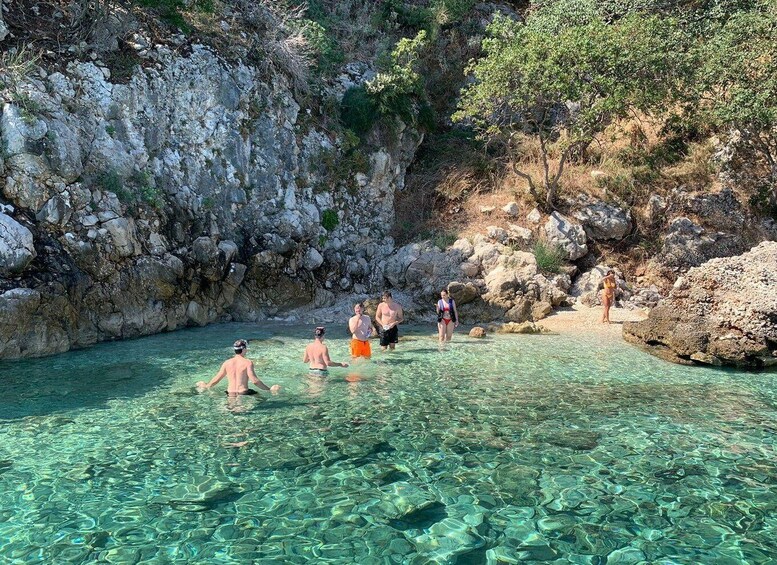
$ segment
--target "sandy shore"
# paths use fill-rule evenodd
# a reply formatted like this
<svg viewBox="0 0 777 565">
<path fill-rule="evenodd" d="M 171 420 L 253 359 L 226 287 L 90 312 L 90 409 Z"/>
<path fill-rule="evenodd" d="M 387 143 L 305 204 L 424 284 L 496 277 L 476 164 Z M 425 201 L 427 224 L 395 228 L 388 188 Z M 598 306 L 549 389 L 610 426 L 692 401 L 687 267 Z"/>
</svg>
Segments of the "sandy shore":
<svg viewBox="0 0 777 565">
<path fill-rule="evenodd" d="M 622 327 L 624 321 L 638 321 L 647 318 L 647 312 L 643 310 L 632 310 L 624 308 L 611 308 L 610 313 L 611 324 L 602 324 L 600 320 L 602 315 L 602 307 L 589 307 L 582 305 L 574 305 L 573 307 L 560 309 L 544 319 L 540 320 L 538 324 L 560 334 L 573 334 L 583 332 L 587 334 L 594 333 L 605 335 L 609 337 L 622 339 Z"/>
</svg>

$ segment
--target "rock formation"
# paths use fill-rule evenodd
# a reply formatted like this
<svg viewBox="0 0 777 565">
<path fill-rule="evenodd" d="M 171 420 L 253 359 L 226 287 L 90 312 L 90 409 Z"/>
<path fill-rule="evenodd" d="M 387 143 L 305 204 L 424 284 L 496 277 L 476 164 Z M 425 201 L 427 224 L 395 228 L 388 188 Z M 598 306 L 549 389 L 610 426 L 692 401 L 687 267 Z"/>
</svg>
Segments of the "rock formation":
<svg viewBox="0 0 777 565">
<path fill-rule="evenodd" d="M 676 362 L 733 365 L 745 367 L 759 367 L 777 365 L 777 242 L 763 242 L 741 256 L 713 259 L 690 271 L 676 282 L 669 296 L 658 304 L 645 321 L 625 323 L 624 335 L 629 341 L 648 346 L 650 350 Z"/>
<path fill-rule="evenodd" d="M 220 320 L 256 320 L 304 304 L 322 305 L 333 300 L 333 291 L 383 288 L 383 261 L 394 249 L 391 236 L 394 191 L 402 185 L 405 171 L 422 137 L 398 121 L 387 144 L 376 133 L 361 146 L 363 165 L 354 171 L 342 166 L 335 177 L 324 163 L 342 154 L 342 139 L 318 128 L 300 108 L 286 78 L 241 63 L 224 61 L 213 49 L 195 44 L 180 50 L 136 36 L 133 41 L 143 45 L 141 62 L 129 76 L 117 77 L 97 58 L 70 61 L 55 73 L 41 69 L 14 86 L 14 95 L 0 93 L 0 310 L 0 357 L 44 355 L 109 339 L 132 337 Z M 343 87 L 334 85 L 330 96 L 342 95 Z M 349 76 L 347 82 L 363 82 L 364 76 Z"/>
</svg>

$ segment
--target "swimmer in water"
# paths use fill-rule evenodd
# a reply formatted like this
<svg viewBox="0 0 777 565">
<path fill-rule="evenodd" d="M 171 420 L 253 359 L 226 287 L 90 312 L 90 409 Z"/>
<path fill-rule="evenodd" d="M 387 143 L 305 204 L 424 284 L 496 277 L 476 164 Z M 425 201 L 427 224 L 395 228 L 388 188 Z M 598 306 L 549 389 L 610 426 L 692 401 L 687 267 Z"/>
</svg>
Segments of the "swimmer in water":
<svg viewBox="0 0 777 565">
<path fill-rule="evenodd" d="M 333 362 L 330 357 L 327 346 L 323 343 L 325 331 L 324 327 L 321 326 L 314 329 L 314 342 L 308 345 L 304 351 L 303 362 L 309 363 L 310 374 L 316 376 L 326 376 L 328 373 L 328 367 L 332 366 L 345 367 L 349 367 L 348 363 Z"/>
<path fill-rule="evenodd" d="M 199 391 L 210 389 L 225 377 L 228 377 L 228 387 L 226 392 L 229 396 L 250 395 L 257 394 L 257 391 L 248 387 L 249 378 L 256 386 L 273 394 L 277 394 L 281 387 L 277 384 L 269 387 L 262 382 L 256 375 L 253 362 L 245 357 L 248 343 L 245 339 L 239 339 L 233 343 L 234 357 L 224 362 L 216 375 L 207 383 L 200 381 L 196 385 Z"/>
</svg>

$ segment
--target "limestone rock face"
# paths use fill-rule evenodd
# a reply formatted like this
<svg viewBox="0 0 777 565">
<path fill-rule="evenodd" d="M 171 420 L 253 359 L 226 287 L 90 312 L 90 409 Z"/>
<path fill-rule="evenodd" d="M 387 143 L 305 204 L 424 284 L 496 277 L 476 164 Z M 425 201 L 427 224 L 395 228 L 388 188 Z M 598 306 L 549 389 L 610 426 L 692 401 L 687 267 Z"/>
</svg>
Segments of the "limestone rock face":
<svg viewBox="0 0 777 565">
<path fill-rule="evenodd" d="M 741 256 L 713 259 L 691 270 L 677 281 L 669 296 L 658 304 L 644 321 L 625 323 L 623 336 L 633 342 L 668 351 L 678 361 L 756 367 L 777 365 L 777 263 L 777 242 L 763 242 Z"/>
<path fill-rule="evenodd" d="M 25 268 L 36 255 L 33 243 L 33 235 L 29 230 L 4 213 L 0 213 L 0 276 L 17 274 L 22 272 Z"/>
<path fill-rule="evenodd" d="M 570 260 L 576 260 L 583 257 L 588 253 L 586 233 L 582 226 L 573 222 L 557 212 L 553 212 L 550 216 L 544 227 L 545 232 L 547 239 L 550 244 L 559 246 L 567 255 Z"/>
<path fill-rule="evenodd" d="M 568 275 L 559 275 L 550 280 L 539 273 L 535 256 L 531 253 L 516 250 L 482 235 L 475 235 L 472 240 L 460 239 L 447 249 L 441 250 L 426 242 L 410 244 L 399 249 L 387 261 L 384 273 L 388 285 L 402 289 L 432 304 L 436 302 L 441 289 L 446 288 L 456 302 L 460 318 L 464 323 L 477 323 L 503 319 L 515 322 L 521 322 L 546 316 L 551 309 L 567 302 L 569 297 L 566 293 L 571 283 Z M 543 303 L 534 310 L 535 303 Z"/>
<path fill-rule="evenodd" d="M 331 182 L 331 167 L 322 166 L 322 153 L 342 158 L 343 140 L 308 120 L 287 77 L 236 60 L 226 61 L 210 47 L 191 43 L 183 53 L 143 37 L 140 29 L 131 39 L 142 62 L 119 83 L 99 57 L 64 62 L 58 69 L 36 69 L 13 86 L 18 97 L 0 88 L 0 294 L 0 312 L 13 317 L 0 322 L 0 357 L 44 355 L 111 339 L 131 337 L 216 321 L 253 321 L 333 300 L 335 291 L 377 292 L 385 287 L 386 259 L 396 250 L 389 232 L 394 221 L 394 193 L 403 187 L 405 174 L 423 135 L 398 121 L 391 132 L 377 132 L 360 147 L 365 165 L 360 171 L 338 171 L 339 182 Z M 461 277 L 460 258 L 441 265 L 430 248 L 426 257 L 411 267 L 409 261 L 388 269 L 388 276 L 419 283 L 431 277 L 436 292 Z M 369 68 L 349 70 L 349 80 L 360 85 Z M 323 96 L 342 96 L 343 86 L 331 82 Z M 37 252 L 42 256 L 41 271 L 28 268 Z M 21 225 L 21 217 L 32 219 L 29 228 Z"/>
</svg>

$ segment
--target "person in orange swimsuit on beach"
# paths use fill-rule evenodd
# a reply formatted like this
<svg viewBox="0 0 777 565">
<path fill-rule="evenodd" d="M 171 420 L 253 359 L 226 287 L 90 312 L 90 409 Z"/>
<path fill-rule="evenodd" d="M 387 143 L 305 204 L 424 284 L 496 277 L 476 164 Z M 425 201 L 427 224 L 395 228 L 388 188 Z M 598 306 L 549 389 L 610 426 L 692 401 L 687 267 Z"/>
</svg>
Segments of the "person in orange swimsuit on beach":
<svg viewBox="0 0 777 565">
<path fill-rule="evenodd" d="M 453 298 L 449 297 L 447 290 L 443 289 L 440 294 L 441 298 L 438 300 L 436 308 L 437 312 L 439 338 L 440 344 L 446 341 L 451 342 L 455 326 L 459 326 L 457 309 Z"/>
<path fill-rule="evenodd" d="M 601 321 L 600 322 L 610 324 L 609 313 L 610 309 L 615 300 L 615 294 L 617 285 L 613 269 L 609 269 L 606 275 L 602 280 L 603 286 L 602 302 L 604 309 Z"/>
</svg>

